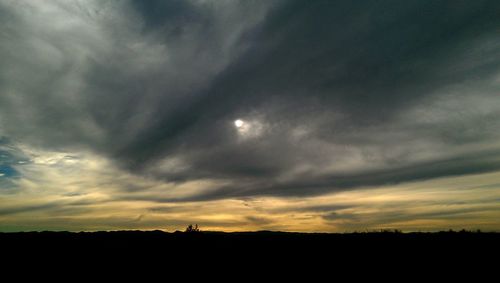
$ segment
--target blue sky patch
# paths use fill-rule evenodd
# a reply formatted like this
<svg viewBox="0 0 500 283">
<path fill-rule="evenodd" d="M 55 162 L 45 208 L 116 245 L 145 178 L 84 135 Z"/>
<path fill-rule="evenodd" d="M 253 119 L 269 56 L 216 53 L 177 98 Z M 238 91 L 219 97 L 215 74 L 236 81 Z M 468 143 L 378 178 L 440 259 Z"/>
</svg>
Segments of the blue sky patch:
<svg viewBox="0 0 500 283">
<path fill-rule="evenodd" d="M 13 180 L 21 176 L 17 166 L 21 166 L 24 164 L 29 164 L 30 160 L 23 152 L 12 144 L 8 139 L 4 137 L 0 137 L 0 188 L 8 188 L 14 186 Z"/>
<path fill-rule="evenodd" d="M 14 169 L 14 168 L 10 166 L 0 165 L 0 177 L 14 177 L 19 176 L 19 175 L 18 171 Z"/>
</svg>

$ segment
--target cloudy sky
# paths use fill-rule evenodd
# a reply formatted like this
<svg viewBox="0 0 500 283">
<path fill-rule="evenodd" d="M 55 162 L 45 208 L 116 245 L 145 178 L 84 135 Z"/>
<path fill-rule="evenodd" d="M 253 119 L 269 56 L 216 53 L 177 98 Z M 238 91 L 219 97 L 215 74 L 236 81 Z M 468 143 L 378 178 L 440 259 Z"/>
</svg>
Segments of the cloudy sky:
<svg viewBox="0 0 500 283">
<path fill-rule="evenodd" d="M 0 231 L 45 230 L 183 229 L 188 223 L 197 223 L 206 230 L 362 231 L 378 229 L 401 229 L 405 231 L 456 229 L 500 230 L 500 2 L 496 0 L 316 0 L 312 1 L 296 0 L 0 0 Z"/>
</svg>

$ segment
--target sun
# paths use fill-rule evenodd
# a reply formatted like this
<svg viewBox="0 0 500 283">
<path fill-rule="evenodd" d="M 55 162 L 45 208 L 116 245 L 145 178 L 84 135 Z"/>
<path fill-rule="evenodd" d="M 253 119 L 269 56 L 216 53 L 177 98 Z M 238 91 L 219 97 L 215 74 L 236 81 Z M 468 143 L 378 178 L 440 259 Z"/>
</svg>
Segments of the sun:
<svg viewBox="0 0 500 283">
<path fill-rule="evenodd" d="M 243 127 L 244 123 L 244 121 L 240 119 L 238 119 L 234 121 L 234 125 L 238 128 L 239 128 Z"/>
<path fill-rule="evenodd" d="M 262 135 L 264 129 L 264 125 L 260 121 L 255 119 L 250 118 L 245 120 L 241 119 L 237 119 L 233 121 L 234 127 L 235 132 L 240 140 L 245 140 L 253 138 L 256 138 Z"/>
</svg>

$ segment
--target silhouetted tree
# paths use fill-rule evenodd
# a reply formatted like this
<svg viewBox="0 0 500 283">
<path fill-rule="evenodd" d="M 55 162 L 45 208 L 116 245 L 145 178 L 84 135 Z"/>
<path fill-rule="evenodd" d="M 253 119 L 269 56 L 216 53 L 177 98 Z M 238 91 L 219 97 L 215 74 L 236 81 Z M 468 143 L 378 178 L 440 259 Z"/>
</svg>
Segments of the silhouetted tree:
<svg viewBox="0 0 500 283">
<path fill-rule="evenodd" d="M 198 224 L 195 224 L 194 226 L 191 224 L 186 228 L 185 232 L 190 233 L 196 232 L 200 232 L 200 228 L 199 230 Z"/>
</svg>

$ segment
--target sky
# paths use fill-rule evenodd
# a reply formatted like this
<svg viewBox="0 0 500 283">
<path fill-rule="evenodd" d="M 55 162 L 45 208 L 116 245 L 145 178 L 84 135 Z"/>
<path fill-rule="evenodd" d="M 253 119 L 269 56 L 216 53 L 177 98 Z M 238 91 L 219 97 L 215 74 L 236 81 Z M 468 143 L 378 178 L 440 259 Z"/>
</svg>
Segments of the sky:
<svg viewBox="0 0 500 283">
<path fill-rule="evenodd" d="M 500 2 L 496 0 L 313 0 L 44 0 L 0 0 L 0 231 L 62 230 L 79 231 L 138 229 L 183 230 L 188 224 L 197 223 L 202 230 L 240 231 L 267 230 L 318 232 L 344 232 L 395 229 L 406 231 L 433 231 L 455 229 L 500 230 Z"/>
</svg>

